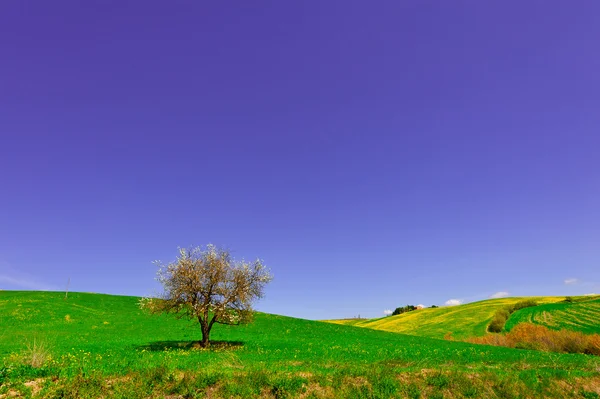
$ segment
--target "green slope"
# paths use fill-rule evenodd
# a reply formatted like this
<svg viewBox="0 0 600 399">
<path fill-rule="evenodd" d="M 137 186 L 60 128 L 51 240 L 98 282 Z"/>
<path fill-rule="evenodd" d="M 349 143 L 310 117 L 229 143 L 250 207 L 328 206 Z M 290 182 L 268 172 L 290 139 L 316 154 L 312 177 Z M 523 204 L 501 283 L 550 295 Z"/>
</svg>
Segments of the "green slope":
<svg viewBox="0 0 600 399">
<path fill-rule="evenodd" d="M 127 351 L 149 350 L 170 345 L 174 348 L 201 338 L 198 322 L 166 316 L 154 316 L 143 313 L 137 305 L 139 298 L 98 294 L 71 293 L 66 301 L 63 294 L 56 292 L 28 292 L 0 291 L 0 316 L 3 338 L 0 342 L 0 356 L 21 350 L 34 339 L 43 339 L 57 354 L 81 351 L 99 353 L 116 350 Z M 415 353 L 427 354 L 426 359 L 435 349 L 438 359 L 450 359 L 456 357 L 455 348 L 459 347 L 473 353 L 476 358 L 480 358 L 480 347 L 366 329 L 359 329 L 319 322 L 274 315 L 258 313 L 254 323 L 241 326 L 230 326 L 216 325 L 211 336 L 211 340 L 241 343 L 246 348 L 262 348 L 272 356 L 276 352 L 287 352 L 287 356 L 309 360 L 317 356 L 335 360 L 380 359 L 374 353 L 382 355 L 401 354 L 409 358 Z M 486 355 L 494 357 L 498 353 L 517 359 L 525 354 L 521 352 L 492 348 Z M 468 357 L 462 361 L 471 361 Z"/>
<path fill-rule="evenodd" d="M 298 397 L 439 397 L 496 397 L 501 394 L 532 398 L 527 392 L 548 397 L 569 386 L 576 397 L 583 391 L 578 384 L 600 384 L 600 358 L 582 355 L 561 355 L 467 344 L 259 313 L 252 324 L 236 327 L 216 325 L 211 339 L 219 342 L 210 350 L 191 350 L 191 343 L 201 337 L 196 323 L 167 316 L 151 316 L 139 311 L 138 298 L 72 292 L 66 301 L 61 293 L 0 291 L 0 397 L 16 389 L 29 398 L 25 382 L 41 377 L 44 385 L 37 397 L 125 397 L 129 398 L 170 397 Z M 47 346 L 53 356 L 41 370 L 18 366 L 28 353 L 27 348 L 34 340 Z"/>
<path fill-rule="evenodd" d="M 332 320 L 328 322 L 340 324 L 347 324 L 355 326 L 433 338 L 442 338 L 451 332 L 452 337 L 458 339 L 481 336 L 486 335 L 487 327 L 495 312 L 500 308 L 520 301 L 526 298 L 510 298 L 492 299 L 451 307 L 429 308 L 413 311 L 399 315 L 362 321 Z M 564 300 L 564 297 L 531 297 L 541 303 L 552 303 Z"/>
<path fill-rule="evenodd" d="M 530 308 L 522 309 L 512 314 L 506 324 L 505 328 L 508 332 L 517 324 L 523 322 L 528 322 L 546 326 L 552 329 L 566 329 L 578 331 L 585 333 L 600 333 L 600 297 L 588 298 L 583 298 L 581 302 L 567 303 L 557 303 L 545 304 Z"/>
</svg>

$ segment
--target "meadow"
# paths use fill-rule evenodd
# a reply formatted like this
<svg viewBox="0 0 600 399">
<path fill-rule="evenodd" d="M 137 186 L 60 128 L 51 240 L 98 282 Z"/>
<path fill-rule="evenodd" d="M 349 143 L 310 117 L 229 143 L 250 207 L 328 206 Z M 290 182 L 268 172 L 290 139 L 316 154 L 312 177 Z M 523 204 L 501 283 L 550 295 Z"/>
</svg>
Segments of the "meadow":
<svg viewBox="0 0 600 399">
<path fill-rule="evenodd" d="M 533 307 L 520 310 L 511 315 L 506 324 L 505 330 L 510 331 L 518 324 L 526 322 L 544 326 L 554 330 L 563 329 L 578 331 L 588 334 L 600 333 L 600 297 L 592 297 L 590 298 L 583 297 L 579 298 L 575 298 L 575 302 L 565 302 L 544 304 Z"/>
<path fill-rule="evenodd" d="M 451 337 L 459 340 L 486 335 L 488 326 L 497 310 L 521 301 L 526 298 L 514 297 L 510 298 L 493 299 L 470 303 L 458 306 L 447 307 L 429 308 L 409 312 L 394 316 L 363 320 L 350 319 L 346 320 L 327 320 L 329 322 L 373 329 L 441 339 Z M 565 297 L 530 297 L 541 304 L 550 304 L 563 301 Z"/>
<path fill-rule="evenodd" d="M 71 292 L 66 300 L 64 293 L 0 291 L 0 397 L 47 398 L 429 398 L 528 398 L 550 397 L 598 398 L 600 394 L 600 358 L 594 356 L 559 354 L 469 344 L 336 324 L 258 313 L 253 323 L 237 327 L 217 325 L 211 336 L 213 343 L 210 349 L 196 349 L 193 344 L 201 337 L 197 322 L 165 316 L 150 316 L 138 308 L 139 298 Z"/>
</svg>

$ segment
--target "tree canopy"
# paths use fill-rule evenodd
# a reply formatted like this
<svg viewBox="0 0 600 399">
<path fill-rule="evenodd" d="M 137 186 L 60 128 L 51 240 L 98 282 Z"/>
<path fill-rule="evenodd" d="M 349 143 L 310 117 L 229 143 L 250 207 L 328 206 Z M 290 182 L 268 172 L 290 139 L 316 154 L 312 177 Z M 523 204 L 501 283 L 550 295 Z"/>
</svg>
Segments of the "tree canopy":
<svg viewBox="0 0 600 399">
<path fill-rule="evenodd" d="M 251 321 L 253 312 L 252 305 L 256 300 L 263 297 L 265 285 L 272 280 L 272 276 L 260 259 L 250 262 L 233 260 L 228 250 L 209 245 L 204 250 L 200 247 L 180 248 L 178 258 L 173 262 L 166 264 L 155 262 L 158 266 L 157 279 L 163 286 L 164 292 L 154 298 L 144 298 L 141 302 L 142 307 L 154 313 L 174 313 L 179 316 L 198 320 L 202 333 L 201 346 L 208 347 L 210 331 L 215 323 L 237 325 Z"/>
<path fill-rule="evenodd" d="M 398 307 L 393 311 L 392 315 L 397 315 L 412 311 L 417 309 L 417 307 L 413 305 L 407 305 L 403 307 Z"/>
</svg>

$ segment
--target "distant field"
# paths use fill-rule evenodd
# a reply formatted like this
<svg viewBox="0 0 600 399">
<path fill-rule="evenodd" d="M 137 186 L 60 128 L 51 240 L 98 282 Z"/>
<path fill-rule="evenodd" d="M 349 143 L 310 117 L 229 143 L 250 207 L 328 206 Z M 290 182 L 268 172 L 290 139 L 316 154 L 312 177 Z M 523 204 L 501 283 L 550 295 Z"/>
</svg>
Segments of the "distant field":
<svg viewBox="0 0 600 399">
<path fill-rule="evenodd" d="M 334 324 L 350 326 L 354 326 L 359 325 L 373 319 L 368 319 L 360 318 L 362 319 L 354 318 L 349 318 L 347 319 L 338 319 L 326 320 L 322 320 L 320 321 Z"/>
<path fill-rule="evenodd" d="M 193 349 L 191 344 L 201 336 L 197 324 L 191 321 L 145 315 L 137 306 L 138 298 L 95 294 L 71 293 L 66 301 L 62 293 L 0 291 L 0 398 L 172 398 L 418 398 L 529 398 L 548 397 L 597 398 L 600 393 L 600 358 L 583 355 L 566 355 L 475 345 L 258 313 L 254 323 L 240 327 L 216 326 L 211 338 L 216 341 L 210 350 Z M 41 366 L 32 367 L 31 356 L 35 344 L 49 351 Z"/>
<path fill-rule="evenodd" d="M 511 298 L 491 299 L 457 306 L 421 309 L 399 315 L 361 321 L 351 320 L 328 320 L 328 322 L 407 334 L 433 338 L 443 338 L 450 333 L 454 339 L 462 339 L 481 336 L 487 334 L 487 327 L 493 316 L 495 311 L 507 305 L 515 303 L 525 298 Z M 532 297 L 540 303 L 554 303 L 564 300 L 564 297 Z"/>
<path fill-rule="evenodd" d="M 568 303 L 553 303 L 541 305 L 534 307 L 522 309 L 512 314 L 506 324 L 505 328 L 508 332 L 517 324 L 523 322 L 528 322 L 545 326 L 552 329 L 566 329 L 578 331 L 589 334 L 594 333 L 600 333 L 600 297 L 585 299 L 580 302 Z"/>
</svg>

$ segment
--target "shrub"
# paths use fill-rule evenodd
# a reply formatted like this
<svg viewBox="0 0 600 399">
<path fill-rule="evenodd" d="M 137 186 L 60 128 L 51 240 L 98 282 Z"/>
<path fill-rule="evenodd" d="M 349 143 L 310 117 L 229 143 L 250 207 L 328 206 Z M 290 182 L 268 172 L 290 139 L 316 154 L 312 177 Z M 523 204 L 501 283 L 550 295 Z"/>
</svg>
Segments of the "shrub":
<svg viewBox="0 0 600 399">
<path fill-rule="evenodd" d="M 498 333 L 502 332 L 507 321 L 511 314 L 518 310 L 539 305 L 536 301 L 532 299 L 527 299 L 505 307 L 497 310 L 494 315 L 488 327 L 488 332 Z"/>
<path fill-rule="evenodd" d="M 505 325 L 506 319 L 502 319 L 494 318 L 488 327 L 488 331 L 494 333 L 500 333 Z"/>
<path fill-rule="evenodd" d="M 588 345 L 586 349 L 586 353 L 589 354 L 600 356 L 600 336 L 599 334 L 595 334 L 588 337 Z"/>
<path fill-rule="evenodd" d="M 504 335 L 496 334 L 491 334 L 481 337 L 475 337 L 468 340 L 468 342 L 479 344 L 509 347 L 508 341 Z"/>
<path fill-rule="evenodd" d="M 512 307 L 512 311 L 509 313 L 512 313 L 518 310 L 530 307 L 534 307 L 538 305 L 538 304 L 535 300 L 531 299 L 525 299 L 527 300 L 520 301 L 515 304 Z"/>
<path fill-rule="evenodd" d="M 565 331 L 565 334 L 560 337 L 562 341 L 561 344 L 562 350 L 567 353 L 586 353 L 589 342 L 588 338 L 585 334 L 578 332 L 569 332 Z"/>
<path fill-rule="evenodd" d="M 498 333 L 502 331 L 506 322 L 509 318 L 510 314 L 507 309 L 503 308 L 497 310 L 493 318 L 488 327 L 488 331 L 491 332 Z"/>
<path fill-rule="evenodd" d="M 392 314 L 393 315 L 397 315 L 412 311 L 416 310 L 416 306 L 412 305 L 407 305 L 403 307 L 397 307 Z"/>
<path fill-rule="evenodd" d="M 600 334 L 587 335 L 580 332 L 565 330 L 565 329 L 558 331 L 551 330 L 544 326 L 527 323 L 521 323 L 508 333 L 503 335 L 497 334 L 492 334 L 481 337 L 469 339 L 468 341 L 474 343 L 508 347 L 522 349 L 527 349 L 567 353 L 578 353 L 600 355 Z"/>
</svg>

